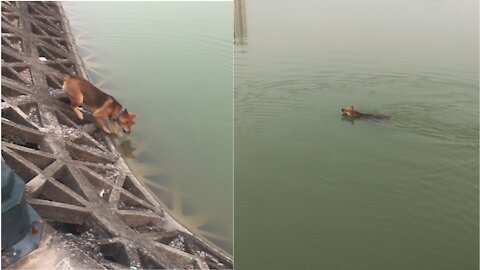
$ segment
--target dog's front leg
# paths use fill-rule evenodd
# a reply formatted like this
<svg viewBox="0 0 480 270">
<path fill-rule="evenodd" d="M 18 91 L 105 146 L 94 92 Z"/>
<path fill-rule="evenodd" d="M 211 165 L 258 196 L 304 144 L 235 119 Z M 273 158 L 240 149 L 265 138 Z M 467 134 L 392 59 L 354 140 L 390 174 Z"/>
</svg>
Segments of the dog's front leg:
<svg viewBox="0 0 480 270">
<path fill-rule="evenodd" d="M 110 119 L 110 125 L 113 132 L 117 137 L 120 137 L 120 132 L 117 122 L 114 120 Z"/>
<path fill-rule="evenodd" d="M 99 117 L 94 115 L 94 117 L 97 122 L 99 126 L 106 134 L 110 134 L 111 133 L 109 129 L 105 126 L 105 124 L 103 120 L 104 119 L 103 117 Z"/>
<path fill-rule="evenodd" d="M 72 105 L 72 108 L 75 113 L 80 120 L 83 120 L 84 119 L 83 114 L 79 109 L 78 105 L 77 107 L 73 107 Z"/>
</svg>

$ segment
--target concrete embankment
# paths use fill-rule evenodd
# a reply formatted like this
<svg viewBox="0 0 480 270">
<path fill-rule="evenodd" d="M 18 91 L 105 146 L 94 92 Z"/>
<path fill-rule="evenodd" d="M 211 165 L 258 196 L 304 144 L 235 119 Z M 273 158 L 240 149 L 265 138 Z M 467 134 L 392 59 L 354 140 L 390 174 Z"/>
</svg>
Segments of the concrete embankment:
<svg viewBox="0 0 480 270">
<path fill-rule="evenodd" d="M 64 74 L 75 74 L 86 77 L 86 73 L 78 54 L 60 3 L 56 2 L 2 2 L 2 158 L 26 182 L 28 203 L 43 217 L 46 228 L 40 248 L 9 267 L 13 268 L 76 269 L 123 269 L 133 267 L 144 269 L 233 269 L 232 259 L 193 235 L 161 208 L 159 203 L 133 174 L 115 148 L 109 137 L 104 135 L 93 122 L 91 115 L 87 114 L 85 120 L 79 120 L 71 110 L 61 88 Z"/>
<path fill-rule="evenodd" d="M 247 43 L 247 38 L 248 30 L 247 32 L 246 5 L 246 1 L 244 0 L 235 0 L 234 3 L 234 36 L 235 40 L 234 41 L 235 45 L 246 45 Z"/>
</svg>

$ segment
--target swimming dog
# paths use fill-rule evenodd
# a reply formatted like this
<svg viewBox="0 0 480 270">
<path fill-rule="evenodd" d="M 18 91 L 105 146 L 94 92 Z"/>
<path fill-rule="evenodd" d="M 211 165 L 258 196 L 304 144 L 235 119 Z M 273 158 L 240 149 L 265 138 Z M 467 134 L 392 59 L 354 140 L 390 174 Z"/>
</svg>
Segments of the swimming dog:
<svg viewBox="0 0 480 270">
<path fill-rule="evenodd" d="M 356 111 L 353 105 L 345 108 L 342 108 L 341 111 L 343 115 L 352 119 L 361 119 L 359 118 L 378 120 L 387 120 L 391 117 L 385 115 L 367 114 Z"/>
<path fill-rule="evenodd" d="M 79 109 L 80 104 L 86 105 L 90 111 L 100 127 L 105 133 L 110 134 L 111 132 L 106 126 L 103 119 L 107 119 L 110 121 L 110 125 L 114 133 L 119 136 L 118 125 L 122 128 L 125 133 L 129 134 L 133 125 L 135 124 L 134 119 L 138 117 L 138 115 L 134 113 L 129 113 L 125 107 L 124 107 L 111 96 L 102 91 L 86 80 L 78 76 L 68 75 L 64 78 L 63 89 L 71 103 L 71 107 L 79 119 L 83 120 L 83 114 Z"/>
</svg>

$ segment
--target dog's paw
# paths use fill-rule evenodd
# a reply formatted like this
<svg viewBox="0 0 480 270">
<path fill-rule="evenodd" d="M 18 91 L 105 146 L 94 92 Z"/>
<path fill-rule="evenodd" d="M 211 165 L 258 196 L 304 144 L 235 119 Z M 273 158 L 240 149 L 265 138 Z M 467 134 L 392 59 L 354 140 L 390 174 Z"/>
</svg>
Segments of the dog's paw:
<svg viewBox="0 0 480 270">
<path fill-rule="evenodd" d="M 83 113 L 79 112 L 81 111 L 75 110 L 74 111 L 77 117 L 81 120 L 85 119 L 84 118 Z"/>
</svg>

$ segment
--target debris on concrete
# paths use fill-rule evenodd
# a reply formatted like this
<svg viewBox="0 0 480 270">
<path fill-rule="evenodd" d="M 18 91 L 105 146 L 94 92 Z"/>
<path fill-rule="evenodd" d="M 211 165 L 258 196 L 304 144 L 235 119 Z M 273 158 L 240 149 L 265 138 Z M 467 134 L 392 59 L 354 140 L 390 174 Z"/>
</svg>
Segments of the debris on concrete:
<svg viewBox="0 0 480 270">
<path fill-rule="evenodd" d="M 54 88 L 53 87 L 49 87 L 48 90 L 51 95 L 56 96 L 64 93 L 62 89 Z"/>
<path fill-rule="evenodd" d="M 40 125 L 40 123 L 38 111 L 37 107 L 34 104 L 33 107 L 32 105 L 26 113 L 28 120 L 29 120 L 34 123 L 38 126 Z"/>
<path fill-rule="evenodd" d="M 22 137 L 14 135 L 15 134 L 2 134 L 2 141 L 5 142 L 11 143 L 19 145 L 25 145 L 26 143 L 25 139 L 22 138 Z"/>
<path fill-rule="evenodd" d="M 168 245 L 172 247 L 185 252 L 186 250 L 185 244 L 183 236 L 180 235 L 173 239 Z"/>
</svg>

